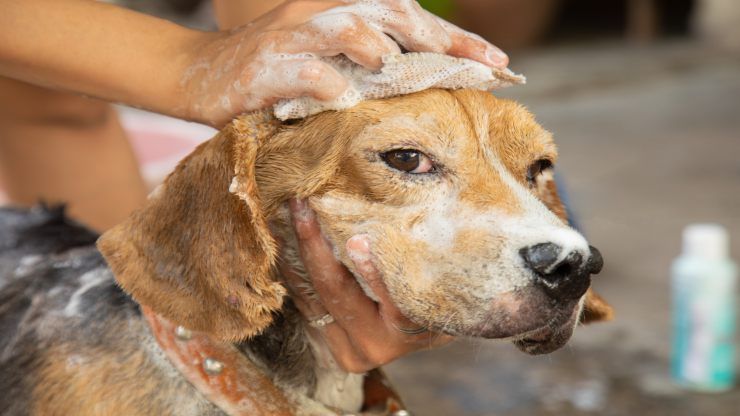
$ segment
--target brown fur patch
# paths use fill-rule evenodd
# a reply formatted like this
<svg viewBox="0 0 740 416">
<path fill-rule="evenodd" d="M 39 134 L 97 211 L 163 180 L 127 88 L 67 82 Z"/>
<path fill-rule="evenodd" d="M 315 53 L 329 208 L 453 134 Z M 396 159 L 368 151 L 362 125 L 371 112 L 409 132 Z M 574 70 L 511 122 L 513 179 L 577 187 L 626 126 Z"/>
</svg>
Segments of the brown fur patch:
<svg viewBox="0 0 740 416">
<path fill-rule="evenodd" d="M 152 393 L 161 390 L 159 369 L 152 367 L 147 361 L 146 354 L 141 350 L 128 351 L 124 354 L 117 350 L 112 351 L 76 349 L 70 352 L 70 345 L 58 345 L 46 351 L 45 360 L 33 392 L 34 406 L 31 414 L 42 416 L 60 416 L 77 415 L 82 416 L 155 414 L 160 415 L 176 415 L 168 405 L 153 399 Z"/>
<path fill-rule="evenodd" d="M 612 306 L 608 304 L 605 300 L 592 289 L 590 288 L 586 294 L 583 312 L 581 318 L 581 323 L 591 323 L 605 321 L 609 321 L 614 319 L 614 311 Z"/>
<path fill-rule="evenodd" d="M 272 280 L 269 273 L 276 257 L 276 246 L 267 227 L 264 211 L 254 178 L 256 158 L 260 144 L 275 131 L 275 125 L 264 121 L 264 115 L 256 114 L 235 121 L 215 137 L 202 145 L 180 163 L 174 172 L 165 180 L 162 191 L 123 223 L 104 234 L 97 243 L 121 286 L 139 302 L 177 323 L 192 329 L 208 332 L 223 340 L 239 340 L 259 332 L 271 322 L 273 313 L 281 307 L 284 288 Z M 228 191 L 233 177 L 237 177 L 236 195 Z"/>
</svg>

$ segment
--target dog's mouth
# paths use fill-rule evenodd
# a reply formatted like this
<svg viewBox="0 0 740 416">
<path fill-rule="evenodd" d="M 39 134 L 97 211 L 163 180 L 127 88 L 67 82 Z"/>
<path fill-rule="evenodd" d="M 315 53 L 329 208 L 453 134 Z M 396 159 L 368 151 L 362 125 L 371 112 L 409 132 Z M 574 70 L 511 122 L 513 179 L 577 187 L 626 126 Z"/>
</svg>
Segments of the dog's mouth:
<svg viewBox="0 0 740 416">
<path fill-rule="evenodd" d="M 506 340 L 512 341 L 523 352 L 534 355 L 550 353 L 564 346 L 572 335 L 580 310 L 581 298 L 569 297 L 565 299 L 557 299 L 534 283 L 505 292 L 500 293 L 493 297 L 480 298 L 476 296 L 467 296 L 469 292 L 462 291 L 456 302 L 441 302 L 434 292 L 430 294 L 423 292 L 404 297 L 402 302 L 394 302 L 406 317 L 418 325 L 430 331 L 456 337 L 467 337 Z M 376 298 L 369 290 L 369 286 L 358 272 L 353 275 L 369 296 Z M 393 278 L 388 278 L 382 270 L 383 282 L 394 282 Z"/>
<path fill-rule="evenodd" d="M 548 354 L 564 346 L 570 339 L 576 326 L 580 308 L 576 308 L 564 319 L 557 317 L 547 324 L 542 327 L 515 337 L 513 344 L 523 352 L 532 355 Z"/>
<path fill-rule="evenodd" d="M 483 330 L 477 327 L 474 331 L 448 327 L 437 331 L 453 336 L 460 336 L 467 337 L 471 336 L 476 338 L 481 337 L 491 339 L 510 340 L 521 351 L 531 355 L 547 354 L 559 349 L 565 345 L 570 339 L 574 331 L 580 312 L 580 307 L 576 306 L 569 311 L 564 311 L 558 312 L 543 325 L 538 327 L 514 334 L 510 333 L 496 333 Z"/>
</svg>

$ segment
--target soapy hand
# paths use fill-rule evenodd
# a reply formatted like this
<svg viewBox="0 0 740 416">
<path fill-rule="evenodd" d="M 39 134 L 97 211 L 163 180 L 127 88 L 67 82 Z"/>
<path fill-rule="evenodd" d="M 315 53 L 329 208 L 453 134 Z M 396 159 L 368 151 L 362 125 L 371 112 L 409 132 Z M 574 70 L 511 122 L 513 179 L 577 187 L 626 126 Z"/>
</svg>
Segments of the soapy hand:
<svg viewBox="0 0 740 416">
<path fill-rule="evenodd" d="M 294 225 L 299 242 L 300 254 L 316 293 L 306 294 L 306 282 L 293 270 L 282 263 L 281 268 L 294 302 L 304 317 L 310 320 L 320 319 L 328 314 L 335 320 L 321 328 L 307 327 L 318 341 L 325 344 L 338 364 L 348 372 L 362 373 L 380 366 L 413 351 L 442 345 L 451 341 L 452 337 L 426 331 L 406 318 L 394 304 L 383 282 L 382 277 L 373 264 L 369 243 L 363 236 L 356 236 L 347 241 L 347 250 L 362 278 L 377 297 L 377 303 L 367 297 L 355 278 L 342 264 L 337 261 L 329 244 L 323 237 L 313 213 L 304 201 L 291 200 L 290 205 Z M 403 329 L 412 331 L 419 328 L 423 331 L 417 334 L 403 333 Z"/>
<path fill-rule="evenodd" d="M 181 85 L 186 99 L 184 103 L 187 118 L 220 128 L 238 114 L 270 106 L 280 99 L 310 96 L 323 101 L 333 100 L 344 92 L 349 84 L 338 72 L 318 58 L 343 54 L 356 63 L 372 69 L 379 69 L 383 55 L 401 53 L 401 46 L 410 51 L 443 53 L 475 60 L 492 67 L 505 68 L 509 59 L 503 52 L 478 36 L 465 31 L 425 11 L 413 0 L 292 0 L 284 3 L 253 22 L 235 29 L 206 35 L 188 58 L 191 63 L 182 78 Z"/>
</svg>

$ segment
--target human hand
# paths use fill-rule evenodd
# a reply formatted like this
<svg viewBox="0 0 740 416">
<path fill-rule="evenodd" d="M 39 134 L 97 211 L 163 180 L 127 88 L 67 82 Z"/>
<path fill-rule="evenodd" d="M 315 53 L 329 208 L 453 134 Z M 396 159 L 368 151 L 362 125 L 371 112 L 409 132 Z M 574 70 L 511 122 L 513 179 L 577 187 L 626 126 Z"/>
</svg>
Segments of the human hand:
<svg viewBox="0 0 740 416">
<path fill-rule="evenodd" d="M 377 303 L 367 297 L 357 280 L 342 264 L 337 261 L 329 244 L 323 237 L 313 212 L 304 201 L 290 200 L 290 207 L 302 259 L 318 298 L 306 293 L 304 280 L 293 270 L 285 264 L 280 265 L 295 304 L 307 320 L 314 321 L 330 314 L 334 321 L 322 327 L 307 326 L 314 336 L 326 344 L 338 364 L 348 372 L 362 373 L 378 367 L 413 351 L 445 344 L 453 340 L 451 336 L 424 331 L 416 334 L 403 333 L 402 328 L 412 332 L 419 327 L 404 316 L 394 304 L 378 270 L 374 267 L 368 241 L 364 236 L 356 236 L 347 241 L 347 249 L 363 279 L 378 298 Z"/>
<path fill-rule="evenodd" d="M 324 101 L 336 98 L 348 87 L 347 82 L 338 72 L 317 58 L 342 54 L 357 63 L 372 69 L 380 69 L 382 55 L 401 53 L 399 44 L 409 51 L 429 51 L 469 58 L 493 67 L 505 68 L 509 59 L 503 52 L 478 36 L 463 30 L 424 10 L 413 0 L 289 0 L 251 23 L 232 30 L 207 34 L 197 46 L 189 45 L 189 65 L 182 78 L 181 87 L 185 96 L 185 117 L 220 128 L 238 114 L 270 106 L 280 99 L 308 96 Z"/>
</svg>

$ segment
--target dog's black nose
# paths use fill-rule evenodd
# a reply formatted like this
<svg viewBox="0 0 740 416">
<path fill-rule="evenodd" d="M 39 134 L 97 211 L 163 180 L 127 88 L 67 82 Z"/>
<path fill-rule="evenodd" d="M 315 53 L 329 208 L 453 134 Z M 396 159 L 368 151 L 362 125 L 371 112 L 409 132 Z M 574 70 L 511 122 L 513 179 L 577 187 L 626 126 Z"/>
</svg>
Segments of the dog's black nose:
<svg viewBox="0 0 740 416">
<path fill-rule="evenodd" d="M 558 300 L 574 300 L 580 298 L 586 291 L 590 284 L 590 275 L 598 273 L 603 265 L 603 260 L 599 251 L 594 247 L 590 246 L 591 254 L 586 261 L 581 252 L 574 250 L 561 257 L 562 247 L 553 243 L 542 243 L 523 248 L 519 252 L 526 265 L 534 271 L 537 283 L 552 297 Z"/>
</svg>

